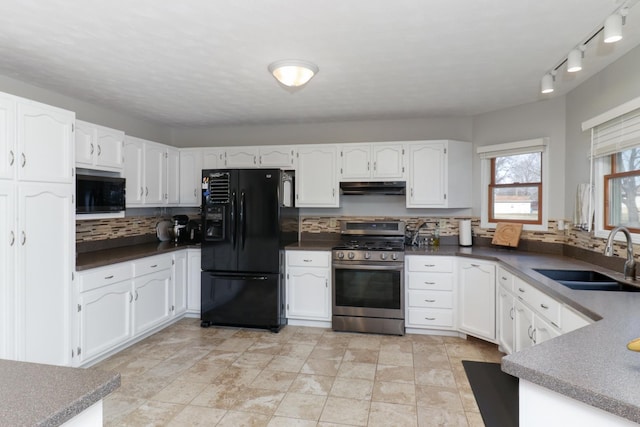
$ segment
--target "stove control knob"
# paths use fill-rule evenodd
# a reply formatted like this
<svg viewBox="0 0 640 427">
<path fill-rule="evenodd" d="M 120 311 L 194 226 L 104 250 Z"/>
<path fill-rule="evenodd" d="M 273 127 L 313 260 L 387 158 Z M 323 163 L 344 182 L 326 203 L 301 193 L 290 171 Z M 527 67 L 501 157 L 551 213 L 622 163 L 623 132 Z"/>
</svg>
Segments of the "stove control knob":
<svg viewBox="0 0 640 427">
<path fill-rule="evenodd" d="M 384 251 L 380 256 L 382 260 L 386 260 L 387 259 L 387 255 Z"/>
<path fill-rule="evenodd" d="M 343 252 L 339 252 L 337 255 L 337 256 L 339 259 L 343 259 L 344 258 L 344 254 Z"/>
<path fill-rule="evenodd" d="M 348 258 L 350 259 L 354 259 L 355 255 L 353 252 L 349 252 L 348 254 Z"/>
<path fill-rule="evenodd" d="M 370 259 L 371 255 L 369 252 L 367 252 L 364 254 L 364 258 L 366 259 Z"/>
<path fill-rule="evenodd" d="M 394 260 L 394 261 L 398 259 L 398 257 L 396 253 L 392 253 L 392 260 Z"/>
</svg>

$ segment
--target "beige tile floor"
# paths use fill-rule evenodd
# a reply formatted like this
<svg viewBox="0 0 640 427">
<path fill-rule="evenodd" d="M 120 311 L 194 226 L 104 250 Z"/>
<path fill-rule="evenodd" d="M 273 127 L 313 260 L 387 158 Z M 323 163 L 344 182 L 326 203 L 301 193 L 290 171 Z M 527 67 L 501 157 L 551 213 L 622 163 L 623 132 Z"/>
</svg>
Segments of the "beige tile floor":
<svg viewBox="0 0 640 427">
<path fill-rule="evenodd" d="M 196 319 L 183 319 L 177 323 L 96 365 L 92 369 L 118 370 L 122 376 L 122 386 L 104 400 L 104 421 L 107 426 L 331 426 L 347 425 L 368 426 L 484 426 L 461 363 L 462 359 L 499 362 L 502 355 L 496 346 L 479 340 L 420 335 L 392 336 L 335 332 L 328 329 L 287 326 L 279 333 L 249 329 L 211 327 L 203 330 Z"/>
</svg>

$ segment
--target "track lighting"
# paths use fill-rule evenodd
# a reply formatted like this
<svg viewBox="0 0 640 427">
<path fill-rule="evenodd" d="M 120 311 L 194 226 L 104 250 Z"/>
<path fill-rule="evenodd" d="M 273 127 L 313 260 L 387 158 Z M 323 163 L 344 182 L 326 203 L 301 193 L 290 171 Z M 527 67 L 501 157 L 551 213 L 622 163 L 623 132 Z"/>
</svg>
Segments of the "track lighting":
<svg viewBox="0 0 640 427">
<path fill-rule="evenodd" d="M 607 18 L 604 25 L 604 43 L 614 43 L 622 39 L 622 24 L 623 18 L 621 14 L 615 13 Z"/>
<path fill-rule="evenodd" d="M 545 94 L 552 93 L 554 90 L 554 81 L 555 79 L 552 73 L 548 73 L 543 76 L 543 77 L 541 81 L 541 93 Z"/>
<path fill-rule="evenodd" d="M 581 48 L 576 48 L 571 51 L 568 56 L 567 61 L 567 71 L 572 73 L 582 70 L 582 64 L 583 52 Z"/>
</svg>

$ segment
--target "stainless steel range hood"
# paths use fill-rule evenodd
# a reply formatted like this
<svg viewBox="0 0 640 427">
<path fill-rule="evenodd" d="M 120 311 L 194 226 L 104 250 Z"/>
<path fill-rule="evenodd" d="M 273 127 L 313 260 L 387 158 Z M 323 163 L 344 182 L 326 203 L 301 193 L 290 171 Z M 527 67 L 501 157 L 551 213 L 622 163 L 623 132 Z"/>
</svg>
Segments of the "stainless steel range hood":
<svg viewBox="0 0 640 427">
<path fill-rule="evenodd" d="M 358 182 L 341 182 L 340 185 L 341 193 L 344 195 L 404 195 L 405 193 L 406 181 L 360 181 Z"/>
</svg>

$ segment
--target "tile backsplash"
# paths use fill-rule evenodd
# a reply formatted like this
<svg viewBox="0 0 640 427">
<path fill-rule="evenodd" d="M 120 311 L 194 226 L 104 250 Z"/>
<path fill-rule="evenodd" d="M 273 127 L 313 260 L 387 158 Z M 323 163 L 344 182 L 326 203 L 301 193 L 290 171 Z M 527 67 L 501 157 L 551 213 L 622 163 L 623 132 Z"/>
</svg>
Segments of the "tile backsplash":
<svg viewBox="0 0 640 427">
<path fill-rule="evenodd" d="M 156 235 L 156 225 L 160 220 L 171 219 L 167 217 L 157 216 L 130 216 L 132 217 L 93 220 L 88 220 L 76 221 L 76 243 L 128 237 L 141 236 L 151 234 Z"/>
</svg>

